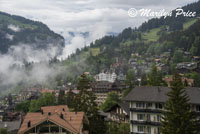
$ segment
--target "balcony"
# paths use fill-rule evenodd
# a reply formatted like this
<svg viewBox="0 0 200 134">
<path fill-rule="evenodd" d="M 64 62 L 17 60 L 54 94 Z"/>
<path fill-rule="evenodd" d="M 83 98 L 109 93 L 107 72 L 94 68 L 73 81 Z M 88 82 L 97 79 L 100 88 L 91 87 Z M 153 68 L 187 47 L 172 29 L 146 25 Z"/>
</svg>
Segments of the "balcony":
<svg viewBox="0 0 200 134">
<path fill-rule="evenodd" d="M 161 125 L 160 122 L 146 121 L 145 121 L 131 120 L 131 124 L 140 125 L 147 125 L 156 126 L 160 126 Z"/>
<path fill-rule="evenodd" d="M 162 113 L 162 110 L 160 109 L 144 109 L 134 108 L 130 108 L 130 111 L 135 112 L 139 112 L 152 113 Z"/>
</svg>

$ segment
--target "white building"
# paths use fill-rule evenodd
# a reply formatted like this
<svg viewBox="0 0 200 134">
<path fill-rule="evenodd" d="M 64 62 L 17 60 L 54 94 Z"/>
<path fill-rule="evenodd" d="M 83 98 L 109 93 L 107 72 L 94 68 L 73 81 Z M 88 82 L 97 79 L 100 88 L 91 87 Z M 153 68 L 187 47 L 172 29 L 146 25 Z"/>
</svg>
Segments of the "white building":
<svg viewBox="0 0 200 134">
<path fill-rule="evenodd" d="M 167 95 L 166 95 L 170 90 L 170 88 L 166 87 L 136 87 L 126 96 L 124 100 L 128 102 L 129 102 L 130 114 L 130 128 L 131 134 L 160 134 L 160 123 L 162 115 L 162 110 L 164 110 L 163 105 L 164 107 L 164 105 L 168 99 Z M 190 97 L 191 109 L 193 111 L 200 112 L 200 88 L 194 87 L 188 87 L 187 89 L 186 87 L 186 92 L 189 96 Z"/>
<path fill-rule="evenodd" d="M 114 73 L 110 73 L 106 72 L 107 73 L 101 72 L 103 73 L 100 73 L 96 75 L 95 76 L 96 81 L 107 81 L 112 83 L 116 80 L 117 76 L 116 73 L 112 72 Z"/>
</svg>

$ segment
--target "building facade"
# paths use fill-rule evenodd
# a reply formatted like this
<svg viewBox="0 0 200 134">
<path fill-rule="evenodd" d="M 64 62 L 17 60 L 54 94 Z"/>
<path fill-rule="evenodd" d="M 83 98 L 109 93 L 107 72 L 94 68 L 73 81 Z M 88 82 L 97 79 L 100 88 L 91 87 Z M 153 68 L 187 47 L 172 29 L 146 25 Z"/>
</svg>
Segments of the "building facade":
<svg viewBox="0 0 200 134">
<path fill-rule="evenodd" d="M 116 73 L 112 72 L 114 73 L 110 73 L 106 72 L 107 73 L 101 72 L 103 73 L 100 73 L 96 75 L 95 76 L 96 81 L 107 81 L 112 83 L 116 80 L 117 76 Z"/>
<path fill-rule="evenodd" d="M 113 91 L 117 93 L 120 97 L 121 95 L 121 90 L 125 88 L 126 86 L 124 82 L 120 81 L 116 81 L 113 83 L 106 81 L 95 81 L 97 82 L 93 82 L 92 85 L 92 91 L 95 95 L 96 96 L 96 100 L 95 100 L 96 102 L 99 106 L 104 103 L 107 97 L 108 93 Z"/>
<path fill-rule="evenodd" d="M 166 87 L 136 87 L 126 96 L 124 100 L 128 102 L 129 102 L 130 116 L 130 128 L 131 134 L 160 134 L 160 129 L 162 113 L 163 109 L 164 111 L 164 106 L 168 99 L 167 95 L 166 95 L 170 90 L 170 88 Z M 200 112 L 200 88 L 192 87 L 188 87 L 187 89 L 186 87 L 186 92 L 190 98 L 191 110 L 195 111 L 196 112 Z"/>
</svg>

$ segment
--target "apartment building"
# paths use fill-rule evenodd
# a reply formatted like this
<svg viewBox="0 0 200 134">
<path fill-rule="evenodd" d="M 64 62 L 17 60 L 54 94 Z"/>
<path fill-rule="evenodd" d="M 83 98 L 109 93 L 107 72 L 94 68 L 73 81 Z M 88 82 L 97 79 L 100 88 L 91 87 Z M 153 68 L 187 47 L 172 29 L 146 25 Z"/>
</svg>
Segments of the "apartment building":
<svg viewBox="0 0 200 134">
<path fill-rule="evenodd" d="M 136 87 L 126 96 L 124 100 L 128 102 L 129 102 L 130 116 L 130 128 L 131 134 L 160 134 L 160 127 L 161 123 L 160 123 L 162 115 L 162 111 L 164 110 L 164 105 L 167 101 L 169 96 L 165 95 L 170 91 L 170 88 L 166 87 Z M 200 112 L 200 88 L 194 87 L 190 87 L 186 88 L 186 93 L 189 95 L 190 99 L 191 108 L 193 111 Z"/>
</svg>

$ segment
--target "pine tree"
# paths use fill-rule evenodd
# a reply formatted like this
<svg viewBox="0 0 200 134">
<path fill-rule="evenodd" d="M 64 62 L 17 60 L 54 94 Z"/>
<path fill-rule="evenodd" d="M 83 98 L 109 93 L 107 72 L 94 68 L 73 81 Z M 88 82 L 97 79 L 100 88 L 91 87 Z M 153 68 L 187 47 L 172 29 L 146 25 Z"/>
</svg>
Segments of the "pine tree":
<svg viewBox="0 0 200 134">
<path fill-rule="evenodd" d="M 58 99 L 58 103 L 59 105 L 63 105 L 66 104 L 65 99 L 65 91 L 64 90 L 60 90 L 59 93 Z"/>
<path fill-rule="evenodd" d="M 148 85 L 155 86 L 161 86 L 166 85 L 164 81 L 162 79 L 162 75 L 160 71 L 158 71 L 156 66 L 155 63 L 152 67 L 152 68 L 148 77 Z"/>
<path fill-rule="evenodd" d="M 165 110 L 163 113 L 164 116 L 163 117 L 161 123 L 161 130 L 162 134 L 195 134 L 197 133 L 197 129 L 196 115 L 191 111 L 189 102 L 189 98 L 185 91 L 184 86 L 181 81 L 181 77 L 177 74 L 175 73 L 173 77 L 173 80 L 170 85 L 171 85 L 171 91 L 169 91 L 167 95 L 169 98 L 166 105 L 165 106 Z"/>
<path fill-rule="evenodd" d="M 79 91 L 80 89 L 79 95 L 78 93 L 75 97 L 74 103 L 74 107 L 75 111 L 84 111 L 87 116 L 89 120 L 89 124 L 88 128 L 90 133 L 95 134 L 101 134 L 105 133 L 106 129 L 105 130 L 105 125 L 102 119 L 98 113 L 98 108 L 96 102 L 95 103 L 96 98 L 92 91 L 87 90 L 91 88 L 91 86 L 90 79 L 88 78 L 86 74 L 82 74 L 80 78 L 77 87 Z"/>
<path fill-rule="evenodd" d="M 147 84 L 147 79 L 146 74 L 143 74 L 141 78 L 141 86 L 146 86 Z"/>
</svg>

